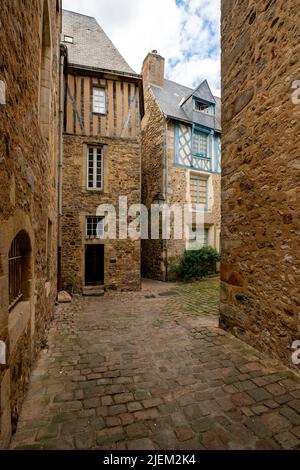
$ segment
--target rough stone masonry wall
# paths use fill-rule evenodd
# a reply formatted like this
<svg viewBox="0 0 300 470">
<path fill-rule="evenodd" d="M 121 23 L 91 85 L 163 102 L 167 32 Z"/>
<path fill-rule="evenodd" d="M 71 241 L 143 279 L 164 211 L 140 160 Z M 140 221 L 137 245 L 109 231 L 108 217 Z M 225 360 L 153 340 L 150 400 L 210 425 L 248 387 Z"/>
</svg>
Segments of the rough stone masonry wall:
<svg viewBox="0 0 300 470">
<path fill-rule="evenodd" d="M 31 367 L 38 352 L 44 344 L 45 333 L 53 310 L 56 292 L 56 179 L 58 96 L 58 62 L 60 19 L 56 0 L 49 0 L 50 29 L 52 41 L 52 64 L 49 82 L 49 93 L 51 102 L 50 115 L 49 142 L 44 138 L 39 123 L 39 83 L 41 64 L 42 0 L 14 0 L 1 2 L 0 17 L 0 80 L 6 83 L 6 104 L 0 107 L 0 341 L 5 341 L 7 352 L 7 365 L 0 365 L 0 448 L 6 448 L 19 414 Z M 30 260 L 31 270 L 30 297 L 19 313 L 13 309 L 9 314 L 8 273 L 8 255 L 12 241 L 22 229 L 29 235 L 31 247 Z M 47 221 L 49 217 L 52 222 L 51 259 L 50 273 L 47 277 L 46 246 Z"/>
<path fill-rule="evenodd" d="M 164 194 L 164 164 L 166 149 L 166 121 L 150 89 L 145 92 L 145 115 L 142 122 L 142 203 L 147 207 L 149 212 L 155 196 L 158 193 Z M 165 264 L 162 240 L 152 240 L 150 239 L 142 241 L 142 276 L 160 280 L 164 280 L 165 276 Z"/>
<path fill-rule="evenodd" d="M 300 263 L 299 239 L 300 233 L 299 189 L 300 173 L 299 140 L 300 132 L 300 105 L 294 105 L 291 99 L 293 82 L 300 79 L 300 53 L 299 4 L 293 0 L 223 0 L 222 5 L 222 25 L 223 135 L 222 219 L 223 225 L 222 257 L 222 273 L 221 326 L 257 348 L 278 357 L 290 366 L 292 341 L 300 339 L 299 309 Z"/>
<path fill-rule="evenodd" d="M 63 282 L 72 286 L 75 290 L 80 292 L 84 284 L 84 251 L 86 242 L 85 231 L 85 221 L 87 215 L 96 215 L 97 207 L 101 204 L 112 204 L 116 209 L 118 215 L 119 196 L 128 196 L 128 207 L 133 204 L 140 204 L 141 196 L 140 190 L 141 178 L 141 168 L 140 141 L 133 139 L 101 138 L 100 140 L 65 134 L 64 139 L 63 205 L 62 232 L 63 236 L 62 251 L 62 266 Z M 105 240 L 105 258 L 104 263 L 105 285 L 106 289 L 136 290 L 140 289 L 140 240 L 120 240 Z M 88 145 L 103 145 L 104 159 L 104 188 L 102 192 L 87 191 L 87 157 Z"/>
</svg>

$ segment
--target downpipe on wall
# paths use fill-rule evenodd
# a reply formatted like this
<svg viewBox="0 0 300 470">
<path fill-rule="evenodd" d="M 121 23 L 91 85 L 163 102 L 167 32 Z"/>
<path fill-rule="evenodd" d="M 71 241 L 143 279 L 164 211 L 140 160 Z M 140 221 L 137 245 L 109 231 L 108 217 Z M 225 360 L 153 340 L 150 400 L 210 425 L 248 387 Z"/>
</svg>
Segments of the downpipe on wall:
<svg viewBox="0 0 300 470">
<path fill-rule="evenodd" d="M 57 289 L 59 293 L 62 289 L 62 258 L 61 254 L 62 250 L 62 180 L 63 158 L 63 140 L 64 118 L 64 101 L 65 97 L 64 82 L 64 72 L 65 64 L 67 60 L 67 50 L 66 46 L 62 45 L 60 47 L 60 89 L 59 112 L 59 140 L 58 163 L 58 244 L 57 259 Z"/>
</svg>

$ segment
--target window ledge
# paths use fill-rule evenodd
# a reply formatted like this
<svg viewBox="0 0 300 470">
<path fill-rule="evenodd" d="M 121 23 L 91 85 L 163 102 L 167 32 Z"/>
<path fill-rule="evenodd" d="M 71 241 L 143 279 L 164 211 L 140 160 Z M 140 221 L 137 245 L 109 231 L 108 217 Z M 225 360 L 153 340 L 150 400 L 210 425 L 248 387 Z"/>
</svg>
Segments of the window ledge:
<svg viewBox="0 0 300 470">
<path fill-rule="evenodd" d="M 30 319 L 31 309 L 31 304 L 29 300 L 27 301 L 21 301 L 13 308 L 9 314 L 8 321 L 9 338 L 10 342 L 10 349 L 12 353 L 19 339 L 22 335 L 27 326 Z"/>
</svg>

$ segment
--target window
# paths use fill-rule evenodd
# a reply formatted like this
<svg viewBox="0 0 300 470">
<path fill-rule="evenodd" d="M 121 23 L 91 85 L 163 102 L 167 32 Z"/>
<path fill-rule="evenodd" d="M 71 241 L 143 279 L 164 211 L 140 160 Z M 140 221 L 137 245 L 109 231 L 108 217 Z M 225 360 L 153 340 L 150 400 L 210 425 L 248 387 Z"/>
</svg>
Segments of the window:
<svg viewBox="0 0 300 470">
<path fill-rule="evenodd" d="M 204 133 L 198 131 L 194 131 L 193 138 L 193 153 L 195 156 L 199 156 L 207 158 L 208 156 L 208 135 Z"/>
<path fill-rule="evenodd" d="M 98 88 L 93 88 L 93 112 L 97 114 L 106 114 L 106 94 L 104 89 Z"/>
<path fill-rule="evenodd" d="M 21 300 L 29 298 L 30 288 L 30 257 L 31 247 L 29 238 L 26 232 L 21 231 L 12 242 L 8 257 L 9 279 L 9 310 L 12 310 L 15 305 Z"/>
<path fill-rule="evenodd" d="M 101 190 L 103 185 L 103 165 L 102 148 L 92 147 L 88 147 L 87 174 L 87 186 L 88 190 Z"/>
<path fill-rule="evenodd" d="M 103 217 L 93 216 L 88 216 L 86 219 L 86 238 L 88 239 L 103 238 L 104 230 L 104 219 Z"/>
<path fill-rule="evenodd" d="M 209 244 L 209 228 L 203 228 L 203 225 L 193 225 L 193 237 L 197 236 L 196 237 L 196 239 L 190 239 L 190 242 L 193 243 L 197 244 L 197 250 L 199 247 L 208 246 Z"/>
<path fill-rule="evenodd" d="M 214 106 L 206 103 L 204 103 L 198 100 L 194 100 L 194 108 L 197 112 L 198 111 L 208 114 L 213 114 L 214 108 Z"/>
<path fill-rule="evenodd" d="M 200 111 L 204 111 L 208 109 L 209 107 L 209 105 L 201 102 L 202 101 L 195 101 L 195 110 Z"/>
<path fill-rule="evenodd" d="M 208 179 L 204 177 L 191 177 L 190 184 L 190 190 L 191 204 L 195 205 L 197 204 L 203 206 L 207 209 L 208 203 Z"/>
<path fill-rule="evenodd" d="M 68 43 L 73 44 L 74 40 L 73 37 L 65 35 L 64 38 L 64 42 Z"/>
</svg>

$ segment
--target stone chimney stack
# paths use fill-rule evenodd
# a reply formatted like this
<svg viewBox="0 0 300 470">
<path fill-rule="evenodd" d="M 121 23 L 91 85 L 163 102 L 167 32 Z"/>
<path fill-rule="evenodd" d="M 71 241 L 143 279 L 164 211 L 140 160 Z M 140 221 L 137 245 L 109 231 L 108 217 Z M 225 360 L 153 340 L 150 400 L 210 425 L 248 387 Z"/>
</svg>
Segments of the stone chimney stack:
<svg viewBox="0 0 300 470">
<path fill-rule="evenodd" d="M 143 63 L 142 71 L 144 90 L 145 93 L 150 85 L 154 85 L 159 87 L 163 87 L 164 83 L 164 76 L 165 60 L 162 56 L 158 55 L 157 51 L 153 50 L 152 52 L 147 55 Z"/>
</svg>

